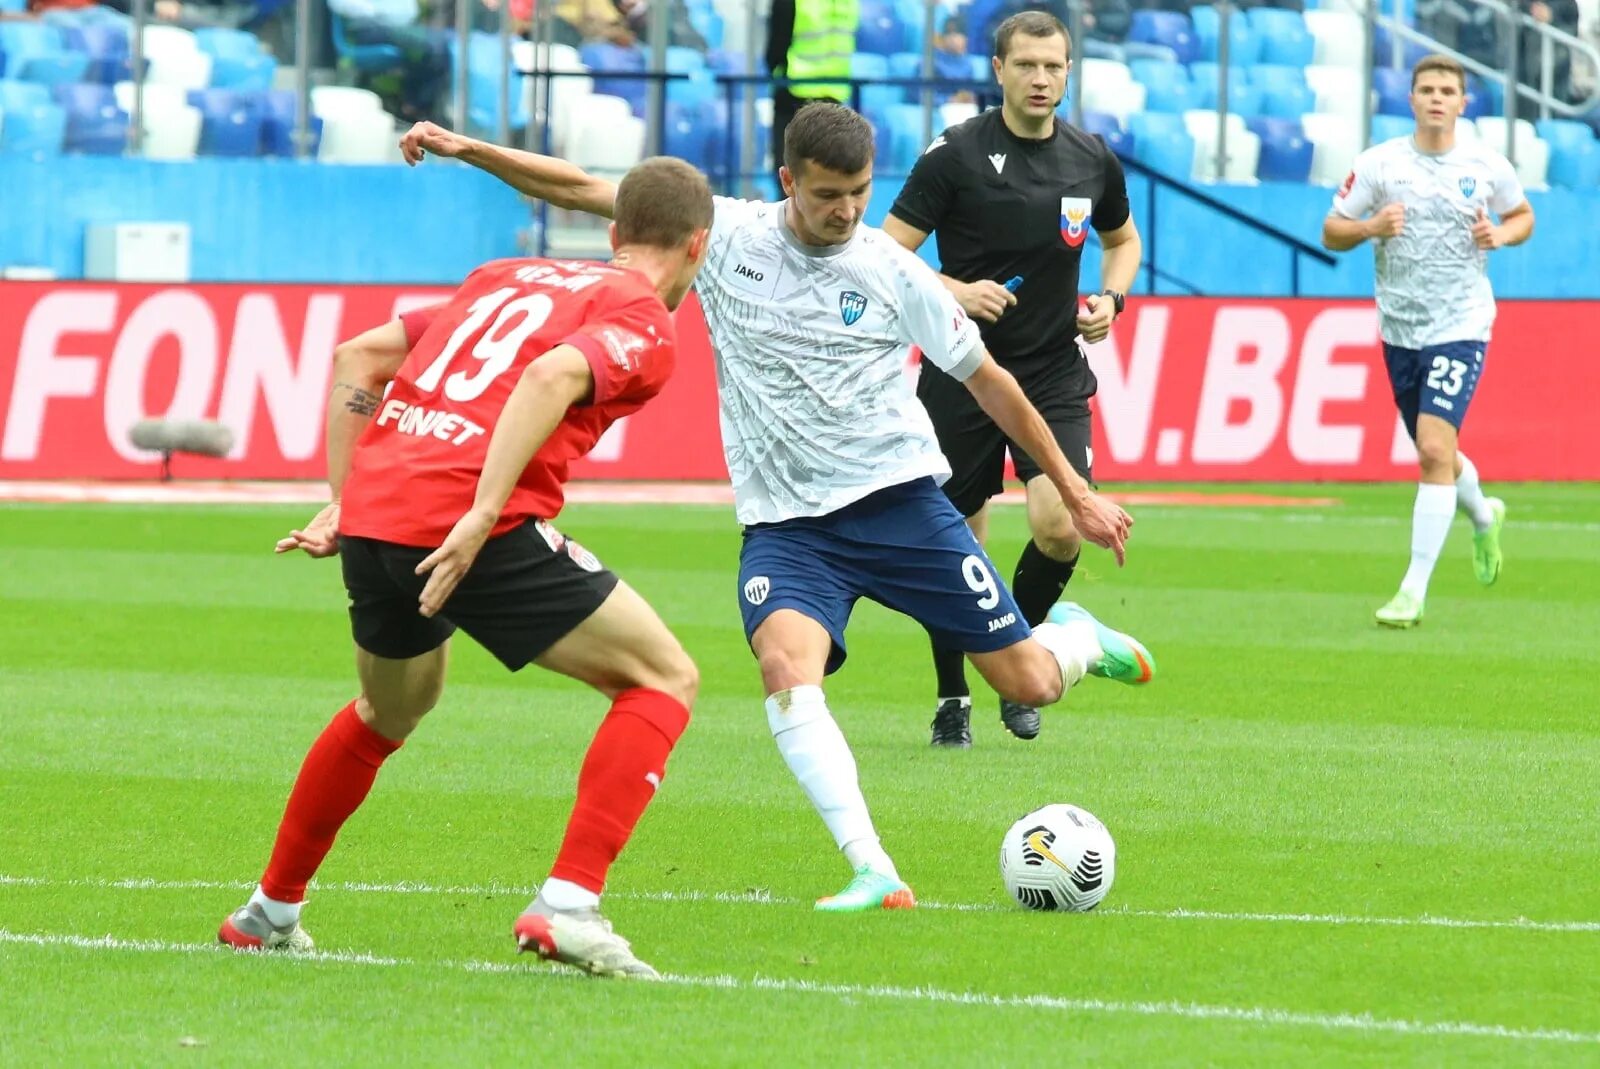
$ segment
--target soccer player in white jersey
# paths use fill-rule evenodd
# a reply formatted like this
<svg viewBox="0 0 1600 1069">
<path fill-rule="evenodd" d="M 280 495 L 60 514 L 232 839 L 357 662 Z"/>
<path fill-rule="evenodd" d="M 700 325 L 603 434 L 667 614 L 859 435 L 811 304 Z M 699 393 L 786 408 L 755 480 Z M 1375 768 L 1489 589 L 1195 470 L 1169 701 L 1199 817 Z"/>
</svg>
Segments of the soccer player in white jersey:
<svg viewBox="0 0 1600 1069">
<path fill-rule="evenodd" d="M 1032 630 L 960 515 L 937 487 L 951 472 L 904 369 L 908 344 L 968 387 L 999 426 L 1026 448 L 1056 485 L 1085 539 L 1114 551 L 1119 562 L 1132 520 L 1123 510 L 1097 496 L 1068 464 L 1043 418 L 982 346 L 976 327 L 931 269 L 881 231 L 861 224 L 871 188 L 874 132 L 862 117 L 841 105 L 816 103 L 800 110 L 785 133 L 783 182 L 790 199 L 773 205 L 717 197 L 708 257 L 698 285 L 717 363 L 721 430 L 743 536 L 738 590 L 745 631 L 763 676 L 768 722 L 779 751 L 841 848 L 854 875 L 842 893 L 819 900 L 818 909 L 836 912 L 912 907 L 916 902 L 878 838 L 860 788 L 853 756 L 826 703 L 821 683 L 845 661 L 845 627 L 854 603 L 863 596 L 914 617 L 951 648 L 962 650 L 1002 697 L 1036 707 L 1053 703 L 1086 674 L 1143 684 L 1155 671 L 1149 653 L 1133 639 L 1104 626 L 1079 607 L 1063 602 L 1047 622 Z M 502 149 L 418 123 L 401 142 L 413 164 L 425 151 L 466 159 L 535 198 L 610 217 L 616 186 L 558 159 Z"/>
<path fill-rule="evenodd" d="M 1375 238 L 1376 294 L 1385 359 L 1396 404 L 1417 449 L 1421 476 L 1413 512 L 1410 565 L 1395 596 L 1375 613 L 1379 625 L 1406 629 L 1422 622 L 1428 583 L 1457 509 L 1466 514 L 1474 526 L 1474 568 L 1480 583 L 1494 584 L 1502 568 L 1500 533 L 1506 516 L 1503 501 L 1483 495 L 1474 463 L 1458 449 L 1458 435 L 1481 373 L 1496 309 L 1485 266 L 1488 252 L 1528 240 L 1535 218 L 1510 162 L 1475 138 L 1457 136 L 1457 122 L 1466 107 L 1465 72 L 1451 58 L 1433 54 L 1420 60 L 1413 71 L 1411 100 L 1416 122 L 1414 135 L 1384 142 L 1363 152 L 1335 196 L 1323 229 L 1324 246 L 1342 252 Z"/>
</svg>

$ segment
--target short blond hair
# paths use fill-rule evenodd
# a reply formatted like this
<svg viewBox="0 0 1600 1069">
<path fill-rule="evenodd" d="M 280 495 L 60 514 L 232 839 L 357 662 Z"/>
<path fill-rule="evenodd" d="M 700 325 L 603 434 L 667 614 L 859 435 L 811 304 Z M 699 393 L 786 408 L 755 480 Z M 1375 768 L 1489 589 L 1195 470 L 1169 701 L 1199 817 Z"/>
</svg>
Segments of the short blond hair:
<svg viewBox="0 0 1600 1069">
<path fill-rule="evenodd" d="M 1466 91 L 1466 73 L 1462 65 L 1451 57 L 1441 54 L 1430 54 L 1418 61 L 1412 72 L 1411 87 L 1413 91 L 1421 74 L 1437 71 L 1452 74 L 1458 79 L 1464 95 Z"/>
</svg>

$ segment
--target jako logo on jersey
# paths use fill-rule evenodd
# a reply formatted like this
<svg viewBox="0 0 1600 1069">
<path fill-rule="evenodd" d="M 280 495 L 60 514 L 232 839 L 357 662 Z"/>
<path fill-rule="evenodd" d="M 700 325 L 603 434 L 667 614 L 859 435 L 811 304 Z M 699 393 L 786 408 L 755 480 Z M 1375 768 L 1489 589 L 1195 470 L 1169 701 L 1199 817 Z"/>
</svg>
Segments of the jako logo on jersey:
<svg viewBox="0 0 1600 1069">
<path fill-rule="evenodd" d="M 995 169 L 997 175 L 1003 173 L 1003 169 L 1006 162 L 1006 154 L 992 154 L 987 157 Z"/>
<path fill-rule="evenodd" d="M 846 326 L 854 325 L 862 316 L 867 306 L 868 300 L 866 296 L 856 291 L 848 290 L 841 293 L 839 300 L 840 312 L 843 321 Z"/>
<path fill-rule="evenodd" d="M 764 280 L 764 274 L 743 264 L 740 264 L 735 267 L 735 274 L 749 279 L 753 281 L 759 282 Z"/>
<path fill-rule="evenodd" d="M 1086 224 L 1092 211 L 1092 201 L 1088 198 L 1063 197 L 1061 201 L 1060 228 L 1061 235 L 1068 246 L 1076 248 L 1082 245 L 1086 237 Z"/>
<path fill-rule="evenodd" d="M 743 592 L 747 601 L 754 606 L 759 606 L 765 601 L 770 591 L 770 579 L 765 576 L 754 576 L 744 585 Z"/>
</svg>

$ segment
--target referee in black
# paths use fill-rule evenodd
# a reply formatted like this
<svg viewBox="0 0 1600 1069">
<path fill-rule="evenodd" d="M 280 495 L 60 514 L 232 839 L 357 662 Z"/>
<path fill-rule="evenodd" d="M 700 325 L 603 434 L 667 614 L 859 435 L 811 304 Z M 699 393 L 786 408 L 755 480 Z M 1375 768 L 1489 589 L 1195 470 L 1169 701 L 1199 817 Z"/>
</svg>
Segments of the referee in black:
<svg viewBox="0 0 1600 1069">
<path fill-rule="evenodd" d="M 1141 242 L 1130 213 L 1122 166 L 1101 138 L 1074 128 L 1057 117 L 1070 65 L 1070 38 L 1064 25 L 1052 14 L 1031 10 L 1009 17 L 996 28 L 993 64 L 1004 105 L 944 131 L 918 160 L 882 229 L 913 252 L 934 233 L 946 284 L 980 326 L 984 343 L 1050 425 L 1065 456 L 1085 479 L 1092 482 L 1090 400 L 1098 384 L 1077 342 L 1105 339 L 1140 268 Z M 1036 463 L 1007 438 L 960 384 L 924 361 L 918 389 L 954 473 L 944 489 L 982 542 L 987 534 L 987 502 L 1001 490 L 1007 449 L 1026 488 L 1030 541 L 1018 560 L 1011 589 L 1030 626 L 1039 624 L 1060 597 L 1076 566 L 1082 541 L 1058 493 Z M 934 646 L 938 705 L 931 732 L 933 745 L 969 747 L 971 701 L 962 653 Z M 1081 251 L 1091 225 L 1102 244 L 1101 288 L 1078 305 Z M 1018 739 L 1033 739 L 1041 729 L 1038 710 L 1002 701 L 1001 722 Z"/>
</svg>

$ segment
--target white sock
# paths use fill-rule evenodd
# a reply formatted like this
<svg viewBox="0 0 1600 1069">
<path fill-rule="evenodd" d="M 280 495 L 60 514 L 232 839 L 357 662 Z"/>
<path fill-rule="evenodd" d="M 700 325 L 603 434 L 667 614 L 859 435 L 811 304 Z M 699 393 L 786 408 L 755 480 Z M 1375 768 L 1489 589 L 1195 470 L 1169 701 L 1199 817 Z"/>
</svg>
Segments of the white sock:
<svg viewBox="0 0 1600 1069">
<path fill-rule="evenodd" d="M 1063 676 L 1063 696 L 1087 674 L 1088 666 L 1102 657 L 1104 653 L 1093 624 L 1086 620 L 1076 619 L 1065 624 L 1041 623 L 1033 628 L 1033 638 L 1055 657 Z"/>
<path fill-rule="evenodd" d="M 856 762 L 843 735 L 828 709 L 822 688 L 808 685 L 792 688 L 767 697 L 765 704 L 770 728 L 780 753 L 854 869 L 869 863 L 874 870 L 899 879 L 891 859 L 881 847 L 858 782 Z"/>
<path fill-rule="evenodd" d="M 282 902 L 268 897 L 259 885 L 248 901 L 260 906 L 270 923 L 275 927 L 281 928 L 297 923 L 303 906 L 303 902 L 292 903 Z"/>
<path fill-rule="evenodd" d="M 1469 517 L 1475 528 L 1480 531 L 1488 528 L 1494 520 L 1486 499 L 1481 490 L 1477 469 L 1471 460 L 1463 454 L 1458 454 L 1463 469 L 1455 482 L 1456 501 L 1458 509 Z"/>
<path fill-rule="evenodd" d="M 537 893 L 551 908 L 562 911 L 589 909 L 598 909 L 600 896 L 594 892 L 570 881 L 552 877 L 546 879 Z"/>
<path fill-rule="evenodd" d="M 1414 510 L 1410 565 L 1401 584 L 1401 590 L 1419 599 L 1425 598 L 1430 577 L 1447 536 L 1454 515 L 1456 503 L 1456 490 L 1454 486 L 1439 484 L 1419 484 Z"/>
</svg>

